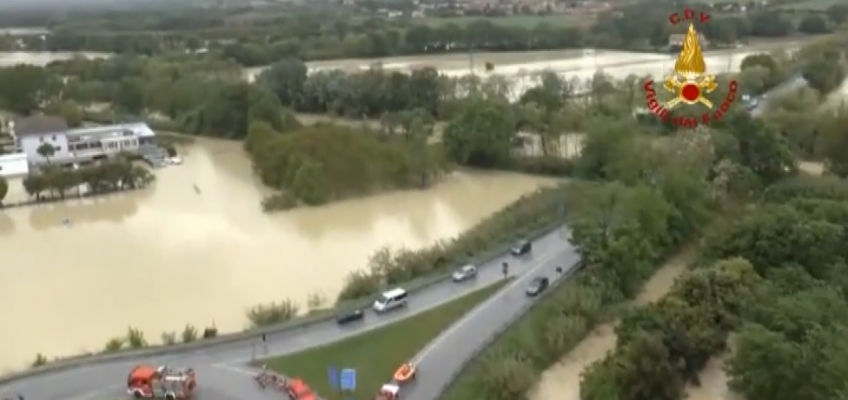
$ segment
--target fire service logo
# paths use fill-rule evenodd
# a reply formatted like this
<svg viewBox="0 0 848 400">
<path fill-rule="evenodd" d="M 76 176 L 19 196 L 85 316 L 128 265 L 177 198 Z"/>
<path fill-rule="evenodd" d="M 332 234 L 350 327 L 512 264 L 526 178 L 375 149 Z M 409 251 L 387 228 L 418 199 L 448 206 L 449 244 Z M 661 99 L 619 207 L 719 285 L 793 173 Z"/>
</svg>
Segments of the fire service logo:
<svg viewBox="0 0 848 400">
<path fill-rule="evenodd" d="M 735 99 L 738 86 L 737 81 L 730 81 L 729 86 L 729 92 L 717 108 L 707 96 L 713 92 L 718 86 L 715 80 L 715 76 L 706 73 L 706 66 L 698 36 L 692 21 L 696 19 L 696 14 L 693 10 L 687 9 L 682 16 L 676 13 L 669 18 L 672 24 L 688 21 L 689 25 L 682 47 L 674 67 L 674 73 L 664 78 L 663 88 L 675 95 L 672 99 L 664 103 L 657 99 L 657 94 L 654 88 L 654 82 L 651 78 L 643 85 L 646 95 L 648 109 L 664 121 L 670 120 L 674 125 L 691 128 L 701 125 L 707 125 L 712 120 L 717 120 L 723 117 Z M 671 116 L 669 111 L 681 105 L 702 107 L 707 109 L 700 117 L 686 116 Z M 697 18 L 702 23 L 709 19 L 709 15 L 702 13 Z"/>
</svg>

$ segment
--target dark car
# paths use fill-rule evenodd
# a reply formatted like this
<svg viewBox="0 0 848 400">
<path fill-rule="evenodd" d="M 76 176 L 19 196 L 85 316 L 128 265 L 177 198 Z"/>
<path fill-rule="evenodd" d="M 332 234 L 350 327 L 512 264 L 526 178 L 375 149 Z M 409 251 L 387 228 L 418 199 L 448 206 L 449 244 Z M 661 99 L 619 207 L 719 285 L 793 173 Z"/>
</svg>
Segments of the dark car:
<svg viewBox="0 0 848 400">
<path fill-rule="evenodd" d="M 535 277 L 526 288 L 526 294 L 531 297 L 537 296 L 543 292 L 549 285 L 549 279 L 546 277 Z"/>
<path fill-rule="evenodd" d="M 354 309 L 348 310 L 342 312 L 338 315 L 336 320 L 339 325 L 341 325 L 353 322 L 362 320 L 364 317 L 364 313 L 362 309 Z"/>
<path fill-rule="evenodd" d="M 524 255 L 532 251 L 532 245 L 530 241 L 526 240 L 521 240 L 514 245 L 511 249 L 511 253 L 516 256 Z"/>
</svg>

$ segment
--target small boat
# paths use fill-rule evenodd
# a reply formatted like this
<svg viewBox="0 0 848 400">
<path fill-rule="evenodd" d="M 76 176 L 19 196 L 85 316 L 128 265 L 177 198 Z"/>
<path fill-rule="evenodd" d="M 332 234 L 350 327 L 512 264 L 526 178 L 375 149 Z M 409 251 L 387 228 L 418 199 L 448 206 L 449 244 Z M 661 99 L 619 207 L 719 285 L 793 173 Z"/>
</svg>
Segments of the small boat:
<svg viewBox="0 0 848 400">
<path fill-rule="evenodd" d="M 405 363 L 399 367 L 395 372 L 393 376 L 394 380 L 399 383 L 403 383 L 408 381 L 414 378 L 416 373 L 416 369 L 414 365 L 410 363 Z"/>
</svg>

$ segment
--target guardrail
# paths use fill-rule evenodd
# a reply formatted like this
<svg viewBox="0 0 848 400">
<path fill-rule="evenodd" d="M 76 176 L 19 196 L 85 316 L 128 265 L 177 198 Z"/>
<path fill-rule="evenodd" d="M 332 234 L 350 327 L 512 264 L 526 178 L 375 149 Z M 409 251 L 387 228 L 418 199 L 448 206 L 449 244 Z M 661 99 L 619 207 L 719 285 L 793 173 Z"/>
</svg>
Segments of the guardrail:
<svg viewBox="0 0 848 400">
<path fill-rule="evenodd" d="M 221 335 L 210 339 L 200 339 L 196 342 L 153 346 L 140 349 L 127 349 L 112 353 L 86 354 L 61 359 L 45 365 L 0 376 L 0 385 L 7 384 L 17 380 L 61 371 L 91 364 L 170 354 L 177 354 L 189 352 L 204 348 L 254 339 L 267 335 L 304 328 L 334 319 L 339 309 L 355 307 L 367 307 L 373 300 L 373 296 L 341 303 L 332 309 L 320 311 L 276 325 L 242 332 Z M 452 269 L 441 273 L 413 280 L 402 285 L 411 293 L 417 292 L 450 279 Z M 499 244 L 471 259 L 479 266 L 508 252 L 515 239 L 509 242 Z M 563 219 L 556 219 L 550 223 L 519 237 L 534 240 L 563 227 Z"/>
<path fill-rule="evenodd" d="M 487 349 L 504 334 L 533 308 L 542 302 L 542 300 L 551 295 L 557 287 L 567 280 L 584 267 L 582 259 L 572 268 L 565 272 L 555 280 L 549 289 L 521 308 L 519 312 L 514 316 L 506 321 L 498 330 L 491 332 L 490 336 L 477 347 L 466 360 L 459 364 L 459 367 L 451 374 L 451 378 L 438 390 L 439 395 L 435 400 L 440 398 L 458 381 L 459 375 L 465 371 L 467 366 L 473 361 L 477 359 L 480 354 Z"/>
</svg>

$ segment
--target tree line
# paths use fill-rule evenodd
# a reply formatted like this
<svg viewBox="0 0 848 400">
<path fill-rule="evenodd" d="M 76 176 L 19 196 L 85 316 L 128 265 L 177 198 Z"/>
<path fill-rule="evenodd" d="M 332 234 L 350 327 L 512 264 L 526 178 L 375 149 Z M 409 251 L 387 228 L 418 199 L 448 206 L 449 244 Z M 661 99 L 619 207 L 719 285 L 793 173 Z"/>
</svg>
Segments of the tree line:
<svg viewBox="0 0 848 400">
<path fill-rule="evenodd" d="M 52 165 L 42 167 L 39 173 L 29 175 L 23 179 L 22 184 L 27 193 L 38 201 L 58 198 L 63 199 L 70 193 L 77 191 L 77 195 L 90 195 L 114 192 L 124 190 L 130 190 L 145 187 L 154 181 L 154 177 L 149 170 L 141 166 L 133 165 L 130 161 L 122 159 L 103 161 L 92 165 L 75 168 L 69 168 Z M 84 194 L 80 185 L 87 185 Z"/>
<path fill-rule="evenodd" d="M 427 125 L 421 118 L 409 118 L 407 128 L 402 135 L 353 128 L 330 124 L 320 124 L 308 127 L 290 126 L 288 131 L 276 131 L 267 123 L 260 122 L 252 124 L 243 146 L 252 159 L 254 169 L 262 181 L 268 186 L 283 191 L 282 195 L 273 196 L 263 201 L 263 206 L 267 211 L 294 207 L 301 202 L 308 205 L 317 205 L 353 196 L 367 195 L 376 190 L 415 188 L 425 188 L 441 179 L 450 166 L 439 146 L 428 144 L 428 139 L 432 134 L 432 124 Z"/>
<path fill-rule="evenodd" d="M 669 35 L 679 29 L 668 25 L 667 16 L 679 9 L 669 4 L 642 3 L 617 7 L 599 16 L 590 27 L 563 26 L 542 22 L 530 28 L 500 24 L 497 20 L 479 19 L 466 24 L 449 23 L 432 25 L 407 19 L 397 21 L 375 17 L 351 20 L 347 14 L 339 15 L 338 11 L 292 10 L 290 14 L 267 19 L 248 19 L 238 24 L 224 24 L 229 15 L 209 16 L 210 10 L 200 10 L 194 13 L 141 15 L 114 13 L 90 16 L 74 15 L 51 25 L 56 30 L 43 41 L 30 39 L 29 50 L 72 51 L 93 51 L 124 54 L 152 55 L 204 51 L 202 58 L 232 59 L 244 66 L 267 65 L 288 57 L 306 60 L 316 60 L 475 51 L 520 51 L 583 48 L 608 48 L 634 50 L 658 50 L 669 45 Z M 844 23 L 848 15 L 844 5 L 836 5 L 821 14 L 813 13 L 800 17 L 774 9 L 755 9 L 746 13 L 720 14 L 701 28 L 712 44 L 730 44 L 756 37 L 785 37 L 799 32 L 810 34 L 827 33 Z M 143 28 L 138 23 L 152 20 L 156 21 Z M 128 20 L 126 24 L 115 23 L 119 20 Z"/>
</svg>

